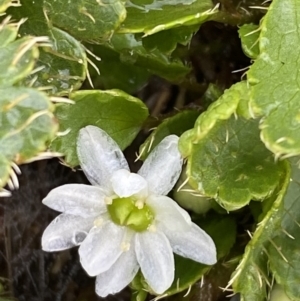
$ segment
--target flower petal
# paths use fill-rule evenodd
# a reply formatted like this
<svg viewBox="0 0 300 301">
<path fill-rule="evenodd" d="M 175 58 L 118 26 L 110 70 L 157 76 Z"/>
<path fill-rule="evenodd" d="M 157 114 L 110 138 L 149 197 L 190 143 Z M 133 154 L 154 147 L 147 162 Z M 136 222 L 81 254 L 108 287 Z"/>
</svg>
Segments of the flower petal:
<svg viewBox="0 0 300 301">
<path fill-rule="evenodd" d="M 127 162 L 122 152 L 117 144 L 106 132 L 99 128 L 94 126 L 88 126 L 79 130 L 79 134 L 77 142 L 77 152 L 81 167 L 91 184 L 100 186 L 110 192 L 110 178 L 113 172 L 119 169 L 129 169 Z"/>
<path fill-rule="evenodd" d="M 196 224 L 192 223 L 190 230 L 185 232 L 171 231 L 165 230 L 165 234 L 169 240 L 173 250 L 173 252 L 179 255 L 193 260 L 204 264 L 211 265 L 215 264 L 217 260 L 216 255 L 216 248 L 214 243 L 210 236 L 205 232 L 198 226 Z"/>
<path fill-rule="evenodd" d="M 115 171 L 110 179 L 111 181 L 114 192 L 120 197 L 124 197 L 136 196 L 140 198 L 145 198 L 148 194 L 148 186 L 147 182 L 144 178 L 139 175 L 135 173 L 130 173 L 128 170 L 122 169 L 121 170 Z"/>
<path fill-rule="evenodd" d="M 152 208 L 155 213 L 155 220 L 160 223 L 163 227 L 173 231 L 183 231 L 189 228 L 192 222 L 190 217 L 188 213 L 183 209 L 174 201 L 170 198 L 165 196 L 155 196 L 153 195 L 146 199 L 146 203 Z"/>
<path fill-rule="evenodd" d="M 178 140 L 179 138 L 175 135 L 170 135 L 163 139 L 153 150 L 145 161 L 138 173 L 146 179 L 148 183 L 149 191 L 155 194 L 160 195 L 166 195 L 173 188 L 179 177 L 182 169 L 182 159 L 178 149 Z"/>
<path fill-rule="evenodd" d="M 98 187 L 88 185 L 80 184 L 67 184 L 54 189 L 44 198 L 42 202 L 47 206 L 57 211 L 63 212 L 74 215 L 85 217 L 95 216 L 107 211 L 106 205 L 104 201 L 105 195 L 102 190 Z"/>
<path fill-rule="evenodd" d="M 140 266 L 143 274 L 147 282 L 154 292 L 161 294 L 170 287 L 174 279 L 174 259 L 171 247 L 166 237 L 163 233 L 159 232 L 155 232 L 145 231 L 147 232 L 137 233 L 135 237 L 135 247 L 137 259 Z"/>
<path fill-rule="evenodd" d="M 42 249 L 45 251 L 59 251 L 71 248 L 80 244 L 86 237 L 89 231 L 93 226 L 93 222 L 94 218 L 85 218 L 77 216 L 66 214 L 60 214 L 57 218 L 53 220 L 45 230 L 42 237 Z"/>
<path fill-rule="evenodd" d="M 96 292 L 99 296 L 104 297 L 110 294 L 114 294 L 120 291 L 124 288 L 133 280 L 139 269 L 139 265 L 138 264 L 133 245 L 129 251 L 123 253 L 108 271 L 104 272 L 97 276 L 96 281 Z"/>
<path fill-rule="evenodd" d="M 80 260 L 83 267 L 90 276 L 95 276 L 104 272 L 108 270 L 116 261 L 123 252 L 122 243 L 126 233 L 126 228 L 118 226 L 113 223 L 109 221 L 103 223 L 102 226 L 92 228 L 87 237 L 81 245 L 79 249 Z"/>
</svg>

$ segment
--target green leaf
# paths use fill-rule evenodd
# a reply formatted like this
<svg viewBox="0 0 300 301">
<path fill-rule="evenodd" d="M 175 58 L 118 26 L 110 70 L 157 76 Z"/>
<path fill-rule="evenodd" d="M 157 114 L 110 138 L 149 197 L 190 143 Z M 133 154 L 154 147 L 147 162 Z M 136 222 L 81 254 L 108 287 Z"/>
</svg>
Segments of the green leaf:
<svg viewBox="0 0 300 301">
<path fill-rule="evenodd" d="M 64 104 L 57 106 L 56 112 L 56 116 L 59 121 L 61 131 L 67 131 L 66 135 L 56 138 L 52 143 L 51 148 L 64 154 L 66 163 L 72 166 L 78 166 L 78 160 L 76 152 L 76 143 L 78 132 L 82 127 L 89 125 L 94 125 L 103 129 L 117 142 L 121 149 L 125 149 L 133 140 L 139 131 L 143 123 L 148 116 L 148 110 L 142 101 L 127 94 L 119 90 L 115 90 L 99 91 L 101 90 L 85 91 L 82 90 L 71 94 L 70 98 L 76 102 L 72 105 Z"/>
<path fill-rule="evenodd" d="M 49 36 L 49 47 L 40 48 L 40 56 L 36 66 L 37 72 L 26 80 L 26 84 L 33 82 L 35 87 L 45 86 L 52 87 L 48 90 L 50 94 L 63 95 L 68 95 L 69 91 L 74 91 L 80 87 L 86 76 L 87 62 L 85 51 L 81 44 L 69 34 L 55 27 L 45 19 L 43 1 L 30 1 L 26 0 L 22 2 L 22 6 L 17 8 L 11 8 L 7 11 L 15 19 L 28 18 L 26 22 L 20 27 L 20 35 L 25 36 L 29 35 L 34 36 Z"/>
<path fill-rule="evenodd" d="M 27 48 L 34 43 L 34 39 L 30 37 L 25 37 L 23 38 L 0 46 L 0 86 L 8 86 L 13 84 L 19 81 L 29 74 L 33 69 L 35 64 L 35 60 L 38 58 L 39 52 L 36 46 Z M 6 36 L 8 32 L 6 30 L 0 32 L 0 39 L 4 40 L 4 35 Z M 13 34 L 7 37 L 6 41 L 11 41 Z"/>
<path fill-rule="evenodd" d="M 79 40 L 90 41 L 104 42 L 109 40 L 115 31 L 126 18 L 126 10 L 124 6 L 124 1 L 120 0 L 93 1 L 81 0 L 73 0 L 72 2 L 51 0 L 44 0 L 44 6 L 48 17 L 54 25 L 70 33 Z"/>
<path fill-rule="evenodd" d="M 195 110 L 184 110 L 171 117 L 164 119 L 160 125 L 156 128 L 155 128 L 151 134 L 146 140 L 140 147 L 140 159 L 145 160 L 146 158 L 153 149 L 156 146 L 167 136 L 173 134 L 180 136 L 187 130 L 193 127 L 196 120 L 199 115 L 199 112 Z"/>
<path fill-rule="evenodd" d="M 38 91 L 33 89 L 27 88 L 7 87 L 9 88 L 0 88 L 0 165 L 0 187 L 4 186 L 8 179 L 8 176 L 11 170 L 12 161 L 18 164 L 25 162 L 33 157 L 46 148 L 46 143 L 53 138 L 57 129 L 57 125 L 52 112 L 54 108 L 52 104 L 44 93 Z"/>
<path fill-rule="evenodd" d="M 289 182 L 289 186 L 284 196 L 283 203 L 277 213 L 280 219 L 280 223 L 274 232 L 273 237 L 267 249 L 269 255 L 270 269 L 274 275 L 277 283 L 281 284 L 291 300 L 300 300 L 300 292 L 299 281 L 300 277 L 299 260 L 300 230 L 299 232 L 300 210 L 300 180 L 299 157 L 291 160 L 292 168 L 291 176 Z"/>
<path fill-rule="evenodd" d="M 141 40 L 137 40 L 134 34 L 116 34 L 111 38 L 110 42 L 105 44 L 105 46 L 119 53 L 121 62 L 129 64 L 133 64 L 141 67 L 145 69 L 149 72 L 160 76 L 168 80 L 173 82 L 182 80 L 190 71 L 190 68 L 186 66 L 178 59 L 173 59 L 158 50 L 148 51 L 145 49 Z"/>
<path fill-rule="evenodd" d="M 54 27 L 51 29 L 47 30 L 47 34 L 50 38 L 52 47 L 44 47 L 40 53 L 39 60 L 36 64 L 37 68 L 42 68 L 39 72 L 28 78 L 29 83 L 36 74 L 37 78 L 34 82 L 33 86 L 36 87 L 50 86 L 52 88 L 47 92 L 56 95 L 63 95 L 67 94 L 71 91 L 79 89 L 86 76 L 87 62 L 85 52 L 80 43 L 67 33 Z"/>
<path fill-rule="evenodd" d="M 253 59 L 256 59 L 259 55 L 259 41 L 260 29 L 258 25 L 252 24 L 245 24 L 240 27 L 238 32 L 242 43 L 242 48 L 245 54 L 249 57 Z"/>
<path fill-rule="evenodd" d="M 176 48 L 178 44 L 184 45 L 185 46 L 189 43 L 193 36 L 196 31 L 198 30 L 199 26 L 184 26 L 162 31 L 149 36 L 143 37 L 142 40 L 143 45 L 147 51 L 153 51 L 158 50 L 163 53 L 171 55 Z"/>
<path fill-rule="evenodd" d="M 181 136 L 179 144 L 180 149 L 183 154 L 188 160 L 186 173 L 191 186 L 204 196 L 215 198 L 218 203 L 227 210 L 235 210 L 244 206 L 249 203 L 251 199 L 261 200 L 269 196 L 273 191 L 277 185 L 282 172 L 282 164 L 275 161 L 272 153 L 268 151 L 260 140 L 257 120 L 247 120 L 241 117 L 234 117 L 233 114 L 238 111 L 239 103 L 243 97 L 247 97 L 247 90 L 245 90 L 245 83 L 240 83 L 227 90 L 221 98 L 210 106 L 207 111 L 200 115 L 195 124 L 195 127 Z"/>
<path fill-rule="evenodd" d="M 235 220 L 228 216 L 221 219 L 217 216 L 209 218 L 202 222 L 201 226 L 213 239 L 215 243 L 217 250 L 217 254 L 218 259 L 224 257 L 230 250 L 235 242 L 236 234 L 236 225 Z M 185 290 L 196 282 L 206 273 L 211 269 L 211 267 L 196 262 L 189 259 L 185 258 L 175 255 L 175 274 L 174 281 L 172 285 L 163 295 L 167 294 L 169 296 Z"/>
<path fill-rule="evenodd" d="M 263 116 L 260 124 L 261 132 L 261 137 L 267 147 L 278 156 L 284 155 L 289 156 L 300 154 L 300 130 L 299 107 L 299 100 L 300 94 L 298 82 L 298 71 L 300 67 L 298 58 L 299 54 L 298 48 L 300 41 L 300 37 L 299 32 L 294 28 L 298 28 L 300 15 L 299 5 L 298 1 L 292 0 L 283 1 L 279 0 L 274 0 L 270 5 L 268 11 L 261 24 L 261 31 L 259 39 L 260 54 L 248 73 L 248 80 L 251 87 L 251 100 L 250 105 L 254 115 Z"/>
<path fill-rule="evenodd" d="M 101 87 L 101 89 L 118 89 L 122 90 L 127 93 L 132 94 L 134 93 L 144 85 L 145 85 L 149 77 L 150 77 L 150 73 L 145 69 L 135 65 L 121 61 L 118 53 L 106 47 L 98 45 L 89 45 L 89 49 L 96 55 L 101 58 L 101 61 L 97 61 L 96 64 L 100 71 L 100 75 L 97 74 L 93 67 L 90 71 L 92 81 L 95 87 Z"/>
<path fill-rule="evenodd" d="M 288 163 L 283 161 L 286 173 L 282 178 L 281 182 L 277 189 L 273 194 L 271 198 L 273 203 L 270 209 L 260 222 L 245 250 L 243 257 L 231 279 L 228 285 L 234 284 L 233 285 L 234 292 L 241 292 L 241 301 L 262 301 L 266 300 L 267 294 L 267 286 L 270 286 L 269 272 L 268 267 L 268 252 L 266 252 L 266 248 L 270 243 L 272 236 L 274 236 L 274 232 L 280 225 L 281 218 L 279 213 L 282 209 L 283 203 L 283 199 L 290 181 L 290 168 Z"/>
<path fill-rule="evenodd" d="M 209 0 L 174 0 L 168 1 L 154 0 L 150 4 L 148 0 L 131 0 L 126 2 L 127 16 L 126 20 L 122 24 L 118 31 L 124 33 L 132 33 L 143 32 L 147 35 L 150 35 L 160 31 L 176 27 L 180 27 L 184 25 L 194 25 L 203 23 L 212 13 L 213 3 Z"/>
</svg>

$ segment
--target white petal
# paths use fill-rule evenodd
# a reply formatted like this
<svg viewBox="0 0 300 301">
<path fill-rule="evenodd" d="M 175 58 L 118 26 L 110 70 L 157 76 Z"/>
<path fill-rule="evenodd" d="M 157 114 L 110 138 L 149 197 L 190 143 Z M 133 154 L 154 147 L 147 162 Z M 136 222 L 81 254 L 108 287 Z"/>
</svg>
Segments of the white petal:
<svg viewBox="0 0 300 301">
<path fill-rule="evenodd" d="M 216 255 L 216 248 L 214 243 L 210 236 L 205 232 L 198 226 L 195 224 L 193 222 L 189 231 L 182 232 L 174 231 L 164 231 L 165 234 L 169 240 L 173 250 L 173 252 L 179 255 L 193 260 L 204 264 L 211 265 L 215 264 L 217 260 Z"/>
<path fill-rule="evenodd" d="M 148 205 L 151 207 L 155 214 L 155 220 L 160 223 L 165 227 L 170 230 L 175 231 L 183 231 L 189 228 L 192 222 L 190 217 L 188 213 L 183 209 L 174 201 L 170 198 L 165 196 L 153 196 L 153 195 L 146 199 L 147 206 Z"/>
<path fill-rule="evenodd" d="M 141 168 L 138 173 L 146 179 L 148 183 L 149 191 L 155 194 L 160 195 L 166 195 L 173 188 L 179 177 L 182 169 L 182 159 L 178 149 L 178 140 L 179 138 L 175 135 L 170 135 L 163 139 L 152 151 L 146 160 Z"/>
<path fill-rule="evenodd" d="M 157 294 L 161 294 L 170 287 L 174 279 L 174 258 L 171 247 L 166 237 L 163 233 L 159 232 L 151 232 L 147 231 L 145 232 L 137 233 L 135 237 L 137 259 L 140 266 L 143 274 L 147 282 L 153 291 L 157 293 Z"/>
<path fill-rule="evenodd" d="M 122 152 L 117 144 L 106 132 L 99 128 L 94 126 L 88 126 L 79 130 L 79 134 L 77 142 L 77 152 L 81 167 L 90 182 L 94 185 L 101 186 L 109 192 L 111 188 L 109 179 L 114 171 L 121 169 L 129 169 L 127 162 Z"/>
<path fill-rule="evenodd" d="M 85 218 L 77 216 L 65 214 L 60 214 L 57 218 L 53 220 L 45 230 L 42 237 L 42 249 L 45 251 L 59 251 L 71 248 L 80 244 L 86 237 L 89 231 L 93 226 L 93 222 L 94 218 Z"/>
<path fill-rule="evenodd" d="M 116 261 L 123 252 L 122 243 L 126 233 L 126 228 L 118 226 L 111 222 L 106 222 L 101 226 L 92 228 L 87 237 L 81 245 L 79 249 L 80 260 L 83 267 L 90 276 L 95 276 L 108 270 Z"/>
<path fill-rule="evenodd" d="M 139 175 L 135 173 L 130 173 L 128 170 L 122 169 L 113 173 L 113 174 L 110 180 L 111 180 L 112 186 L 115 193 L 120 197 L 127 197 L 134 196 L 139 197 L 143 199 L 144 198 L 148 195 L 148 186 L 147 182 L 144 178 Z"/>
<path fill-rule="evenodd" d="M 96 281 L 96 292 L 99 296 L 104 297 L 110 294 L 114 294 L 120 291 L 128 285 L 134 278 L 138 271 L 139 267 L 134 250 L 134 246 L 132 246 L 129 251 L 123 253 L 118 259 L 112 266 L 109 270 L 97 276 Z"/>
<path fill-rule="evenodd" d="M 51 191 L 43 200 L 43 204 L 57 211 L 63 212 L 74 215 L 85 217 L 93 216 L 98 215 L 107 211 L 106 205 L 104 201 L 105 195 L 102 190 L 98 187 L 88 185 L 80 184 L 68 184 L 56 188 Z"/>
</svg>

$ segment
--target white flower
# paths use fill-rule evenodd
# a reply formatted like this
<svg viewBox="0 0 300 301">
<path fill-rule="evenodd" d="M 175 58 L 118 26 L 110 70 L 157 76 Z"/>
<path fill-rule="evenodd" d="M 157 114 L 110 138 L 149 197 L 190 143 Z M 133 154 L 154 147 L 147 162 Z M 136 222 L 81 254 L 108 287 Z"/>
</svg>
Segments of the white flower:
<svg viewBox="0 0 300 301">
<path fill-rule="evenodd" d="M 62 212 L 46 229 L 42 238 L 42 246 L 44 251 L 57 251 L 67 249 L 79 245 L 79 253 L 82 266 L 90 276 L 96 276 L 96 291 L 99 296 L 103 297 L 120 291 L 131 282 L 140 268 L 148 284 L 155 293 L 161 294 L 170 287 L 174 279 L 174 259 L 173 252 L 198 262 L 210 265 L 216 263 L 216 250 L 212 239 L 191 220 L 187 212 L 178 206 L 173 200 L 166 196 L 175 184 L 180 174 L 182 166 L 182 161 L 178 148 L 178 137 L 174 135 L 166 137 L 150 154 L 137 174 L 131 173 L 122 152 L 114 140 L 105 131 L 93 126 L 88 126 L 80 130 L 77 145 L 77 150 L 82 169 L 93 186 L 78 184 L 69 184 L 53 189 L 43 201 L 44 204 L 55 210 Z"/>
</svg>

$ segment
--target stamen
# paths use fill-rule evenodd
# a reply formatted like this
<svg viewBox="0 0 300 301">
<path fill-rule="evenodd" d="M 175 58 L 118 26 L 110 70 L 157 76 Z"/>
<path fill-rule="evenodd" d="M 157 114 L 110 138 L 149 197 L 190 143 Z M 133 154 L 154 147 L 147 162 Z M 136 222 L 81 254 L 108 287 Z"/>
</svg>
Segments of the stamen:
<svg viewBox="0 0 300 301">
<path fill-rule="evenodd" d="M 144 206 L 144 201 L 143 200 L 139 200 L 135 202 L 135 206 L 139 209 L 142 209 Z"/>
<path fill-rule="evenodd" d="M 156 226 L 153 224 L 152 224 L 148 227 L 148 231 L 152 232 L 156 232 Z"/>
<path fill-rule="evenodd" d="M 93 224 L 94 224 L 95 227 L 101 227 L 102 226 L 104 221 L 103 218 L 100 217 L 100 218 L 95 219 Z"/>
<path fill-rule="evenodd" d="M 130 250 L 130 243 L 126 242 L 122 242 L 121 247 L 122 251 L 126 252 Z"/>
<path fill-rule="evenodd" d="M 111 205 L 113 201 L 114 200 L 110 197 L 105 197 L 104 201 L 106 205 Z"/>
</svg>

